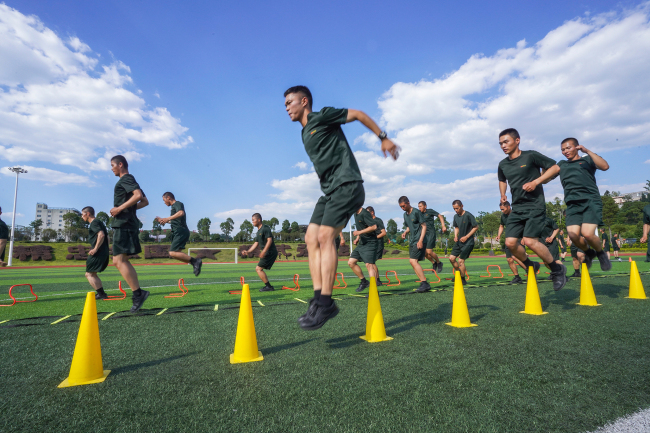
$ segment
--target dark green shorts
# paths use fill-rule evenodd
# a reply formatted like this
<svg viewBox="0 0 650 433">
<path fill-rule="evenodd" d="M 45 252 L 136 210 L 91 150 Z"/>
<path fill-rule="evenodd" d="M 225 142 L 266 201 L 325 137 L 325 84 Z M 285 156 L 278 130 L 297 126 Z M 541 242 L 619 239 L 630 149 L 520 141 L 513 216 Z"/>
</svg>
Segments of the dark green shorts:
<svg viewBox="0 0 650 433">
<path fill-rule="evenodd" d="M 554 240 L 551 244 L 546 243 L 544 238 L 539 238 L 539 241 L 547 247 L 554 261 L 560 260 L 559 247 L 558 243 L 554 238 Z"/>
<path fill-rule="evenodd" d="M 459 241 L 454 243 L 453 248 L 452 246 L 451 256 L 455 256 L 461 259 L 466 260 L 470 255 L 474 247 L 474 243 L 467 244 L 467 243 L 464 244 Z M 509 219 L 507 224 L 510 225 Z"/>
<path fill-rule="evenodd" d="M 268 251 L 266 256 L 264 258 L 260 258 L 260 260 L 257 265 L 263 269 L 265 269 L 270 270 L 275 262 L 278 256 L 278 255 L 277 251 L 274 252 Z"/>
<path fill-rule="evenodd" d="M 614 251 L 618 251 L 620 250 L 620 246 L 619 248 L 616 244 L 613 244 L 613 249 Z"/>
<path fill-rule="evenodd" d="M 377 243 L 377 245 L 375 261 L 381 260 L 383 258 L 384 244 L 380 239 Z"/>
<path fill-rule="evenodd" d="M 172 239 L 171 244 L 170 251 L 175 252 L 180 251 L 184 249 L 189 239 L 190 233 L 189 229 L 182 228 L 178 229 L 174 229 L 172 232 Z"/>
<path fill-rule="evenodd" d="M 611 251 L 611 247 L 609 243 L 605 243 L 605 245 L 603 249 L 604 251 L 609 252 Z"/>
<path fill-rule="evenodd" d="M 113 236 L 113 256 L 124 254 L 132 255 L 133 254 L 138 254 L 142 252 L 138 236 L 139 232 L 137 229 L 123 229 L 115 228 Z"/>
<path fill-rule="evenodd" d="M 0 252 L 0 261 L 4 262 L 5 254 L 5 250 L 7 249 L 6 245 L 2 252 L 1 254 Z"/>
<path fill-rule="evenodd" d="M 513 209 L 508 217 L 505 233 L 506 238 L 517 238 L 519 239 L 523 237 L 534 238 L 539 238 L 546 221 L 546 209 L 535 209 L 519 211 Z"/>
<path fill-rule="evenodd" d="M 95 273 L 99 273 L 105 270 L 109 263 L 109 254 L 105 253 L 103 254 L 89 255 L 86 261 L 86 272 Z"/>
<path fill-rule="evenodd" d="M 417 243 L 411 243 L 409 246 L 409 258 L 412 259 L 417 259 L 417 261 L 421 261 L 424 260 L 426 253 L 426 242 L 423 249 L 418 249 L 417 247 Z"/>
<path fill-rule="evenodd" d="M 364 203 L 365 199 L 365 193 L 362 182 L 349 182 L 341 185 L 329 194 L 325 196 L 320 197 L 316 205 L 309 224 L 315 224 L 338 228 L 346 225 L 352 215 L 359 210 Z"/>
<path fill-rule="evenodd" d="M 566 225 L 567 227 L 575 225 L 590 224 L 594 224 L 598 226 L 604 225 L 602 219 L 602 201 L 599 196 L 598 198 L 594 197 L 594 199 L 574 201 L 567 203 L 566 216 Z"/>
<path fill-rule="evenodd" d="M 359 243 L 352 253 L 350 257 L 357 260 L 368 264 L 374 264 L 376 260 L 377 252 L 377 244 L 376 239 L 372 241 L 367 241 L 363 244 Z"/>
<path fill-rule="evenodd" d="M 578 259 L 578 255 L 577 257 L 578 252 L 584 254 L 584 251 L 578 248 L 573 244 L 572 244 L 570 248 L 571 254 L 572 257 Z"/>
<path fill-rule="evenodd" d="M 427 234 L 426 235 L 425 244 L 425 248 L 428 249 L 434 249 L 437 238 L 436 240 L 436 235 L 435 232 L 433 235 Z"/>
</svg>

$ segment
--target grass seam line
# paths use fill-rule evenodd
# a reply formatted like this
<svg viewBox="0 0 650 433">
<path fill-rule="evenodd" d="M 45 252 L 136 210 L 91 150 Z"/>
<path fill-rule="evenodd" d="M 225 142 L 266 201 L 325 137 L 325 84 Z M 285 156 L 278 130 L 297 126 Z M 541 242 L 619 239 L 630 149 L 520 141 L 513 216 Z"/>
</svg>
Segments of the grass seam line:
<svg viewBox="0 0 650 433">
<path fill-rule="evenodd" d="M 259 300 L 257 300 L 258 304 L 263 307 L 266 306 Z"/>
<path fill-rule="evenodd" d="M 107 320 L 110 317 L 115 314 L 117 313 L 115 312 L 111 312 L 101 319 L 103 321 Z"/>
<path fill-rule="evenodd" d="M 296 300 L 302 303 L 309 303 L 306 301 L 302 300 L 298 298 L 293 298 Z"/>
<path fill-rule="evenodd" d="M 160 312 L 155 315 L 159 316 L 162 315 L 164 312 L 168 310 L 168 308 L 163 308 Z"/>
<path fill-rule="evenodd" d="M 51 323 L 51 325 L 54 325 L 59 323 L 70 317 L 71 317 L 71 315 L 67 315 Z"/>
</svg>

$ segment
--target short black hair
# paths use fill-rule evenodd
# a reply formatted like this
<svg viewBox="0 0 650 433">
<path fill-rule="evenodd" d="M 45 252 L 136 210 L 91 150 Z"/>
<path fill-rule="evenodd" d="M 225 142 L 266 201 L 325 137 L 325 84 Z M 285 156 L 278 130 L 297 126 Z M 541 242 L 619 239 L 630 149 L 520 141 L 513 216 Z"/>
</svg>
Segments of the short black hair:
<svg viewBox="0 0 650 433">
<path fill-rule="evenodd" d="M 260 213 L 254 213 L 252 216 L 252 218 L 257 218 L 261 221 L 262 221 L 262 217 Z"/>
<path fill-rule="evenodd" d="M 163 197 L 169 198 L 170 199 L 175 200 L 175 197 L 173 193 L 169 192 L 165 192 L 162 196 Z"/>
<path fill-rule="evenodd" d="M 423 204 L 426 208 L 427 204 L 425 201 L 424 201 L 421 201 L 417 204 Z"/>
<path fill-rule="evenodd" d="M 402 203 L 410 203 L 409 198 L 405 196 L 401 196 L 398 200 L 398 202 L 401 206 Z"/>
<path fill-rule="evenodd" d="M 578 140 L 576 138 L 570 137 L 569 138 L 565 138 L 561 143 L 561 145 L 562 145 L 567 142 L 571 141 L 572 142 L 574 146 L 578 146 L 579 144 Z"/>
<path fill-rule="evenodd" d="M 367 206 L 366 209 L 369 212 L 375 213 L 373 212 L 375 212 L 373 207 L 371 206 Z"/>
<path fill-rule="evenodd" d="M 125 157 L 121 155 L 117 155 L 111 158 L 111 162 L 115 162 L 117 164 L 122 163 L 124 168 L 127 169 L 128 169 L 128 163 Z"/>
<path fill-rule="evenodd" d="M 290 94 L 295 93 L 301 93 L 306 97 L 307 97 L 310 109 L 313 105 L 313 98 L 311 92 L 307 87 L 302 85 L 297 85 L 299 86 L 295 86 L 291 87 L 284 92 L 285 97 Z"/>
<path fill-rule="evenodd" d="M 95 217 L 95 212 L 94 208 L 90 206 L 87 206 L 82 209 L 82 213 L 86 212 L 92 216 L 93 217 Z"/>
<path fill-rule="evenodd" d="M 506 135 L 508 135 L 514 139 L 520 139 L 520 136 L 517 130 L 513 128 L 508 128 L 500 132 L 499 137 Z"/>
<path fill-rule="evenodd" d="M 502 203 L 501 202 L 499 206 L 504 206 L 509 207 L 511 206 L 509 202 L 507 201 L 506 201 Z"/>
<path fill-rule="evenodd" d="M 452 202 L 452 206 L 454 205 L 463 206 L 463 205 L 462 201 L 457 199 Z"/>
</svg>

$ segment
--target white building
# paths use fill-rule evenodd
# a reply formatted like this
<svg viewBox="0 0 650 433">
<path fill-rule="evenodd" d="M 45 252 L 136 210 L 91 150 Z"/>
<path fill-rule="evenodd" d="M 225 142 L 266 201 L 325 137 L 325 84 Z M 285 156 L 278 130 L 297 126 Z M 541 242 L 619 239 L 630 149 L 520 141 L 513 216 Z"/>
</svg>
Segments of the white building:
<svg viewBox="0 0 650 433">
<path fill-rule="evenodd" d="M 613 197 L 614 201 L 619 207 L 623 207 L 622 206 L 625 201 L 628 195 L 632 202 L 633 201 L 638 201 L 642 199 L 644 194 L 647 194 L 647 191 L 638 191 L 640 192 L 635 192 Z"/>
<path fill-rule="evenodd" d="M 47 204 L 41 203 L 37 203 L 36 208 L 36 214 L 35 219 L 44 221 L 41 227 L 41 231 L 48 228 L 58 231 L 63 229 L 65 225 L 63 219 L 63 215 L 72 212 L 79 215 L 81 214 L 77 209 L 71 208 L 50 208 Z"/>
</svg>

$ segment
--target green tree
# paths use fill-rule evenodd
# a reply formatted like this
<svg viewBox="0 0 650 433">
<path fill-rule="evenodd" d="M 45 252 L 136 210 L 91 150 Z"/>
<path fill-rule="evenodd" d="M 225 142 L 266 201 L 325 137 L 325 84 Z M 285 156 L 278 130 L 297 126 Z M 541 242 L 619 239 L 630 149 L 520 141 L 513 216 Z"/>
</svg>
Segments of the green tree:
<svg viewBox="0 0 650 433">
<path fill-rule="evenodd" d="M 643 216 L 643 208 L 648 204 L 640 201 L 630 201 L 628 202 L 624 202 L 622 206 L 618 211 L 616 222 L 624 224 L 628 224 L 632 225 L 636 224 L 642 220 Z M 605 217 L 605 211 L 603 208 L 603 220 Z"/>
<path fill-rule="evenodd" d="M 501 211 L 496 211 L 494 212 L 488 213 L 483 216 L 483 227 L 484 231 L 490 238 L 494 238 L 497 232 L 500 225 L 500 221 Z"/>
<path fill-rule="evenodd" d="M 279 225 L 279 221 L 276 217 L 272 217 L 269 221 L 269 225 L 273 233 L 274 232 L 276 231 L 276 227 Z"/>
<path fill-rule="evenodd" d="M 33 235 L 35 240 L 39 240 L 38 239 L 41 234 L 41 229 L 43 222 L 41 219 L 38 219 L 33 221 L 28 225 L 31 227 Z"/>
<path fill-rule="evenodd" d="M 54 230 L 50 228 L 45 228 L 47 229 L 44 229 L 41 236 L 43 241 L 45 242 L 49 242 L 57 237 L 57 232 Z"/>
<path fill-rule="evenodd" d="M 297 222 L 295 222 L 295 221 L 291 223 L 291 232 L 300 232 L 300 228 Z"/>
<path fill-rule="evenodd" d="M 240 231 L 244 233 L 244 241 L 248 241 L 251 237 L 254 227 L 252 223 L 246 219 L 245 219 L 243 223 L 240 226 Z"/>
<path fill-rule="evenodd" d="M 234 229 L 234 222 L 231 218 L 227 218 L 227 220 L 219 225 L 222 232 L 226 237 L 226 238 L 230 238 L 230 235 Z"/>
<path fill-rule="evenodd" d="M 198 242 L 201 240 L 201 236 L 199 233 L 195 232 L 192 232 L 190 233 L 189 242 L 192 242 L 190 243 Z"/>
<path fill-rule="evenodd" d="M 287 233 L 289 233 L 291 230 L 291 225 L 289 221 L 290 220 L 285 219 L 282 224 L 282 232 Z"/>
<path fill-rule="evenodd" d="M 83 225 L 83 221 L 81 218 L 81 216 L 74 212 L 69 212 L 64 214 L 62 218 L 64 222 L 64 234 L 66 239 L 73 242 L 79 240 L 79 230 Z"/>
<path fill-rule="evenodd" d="M 150 233 L 148 230 L 144 230 L 139 233 L 139 238 L 141 242 L 149 242 L 151 238 L 150 237 Z"/>
<path fill-rule="evenodd" d="M 603 220 L 606 226 L 610 227 L 616 222 L 619 209 L 612 196 L 607 194 L 607 191 L 606 194 L 602 196 L 603 208 L 602 214 Z"/>
<path fill-rule="evenodd" d="M 197 224 L 197 230 L 204 240 L 208 240 L 210 236 L 210 229 L 211 221 L 209 218 L 205 217 L 200 219 Z"/>
<path fill-rule="evenodd" d="M 394 240 L 397 234 L 397 224 L 393 219 L 389 219 L 386 225 L 386 231 L 389 238 Z"/>
<path fill-rule="evenodd" d="M 96 218 L 100 221 L 110 229 L 109 224 L 109 215 L 105 212 L 101 211 L 96 214 Z"/>
<path fill-rule="evenodd" d="M 159 235 L 161 234 L 162 228 L 161 224 L 159 223 L 157 219 L 154 219 L 152 225 L 152 229 L 151 234 L 157 237 L 158 242 L 160 242 Z"/>
<path fill-rule="evenodd" d="M 214 242 L 218 242 L 222 241 L 222 240 L 220 235 L 216 233 L 212 233 L 211 235 L 210 233 L 210 241 Z"/>
<path fill-rule="evenodd" d="M 641 201 L 646 203 L 650 203 L 650 180 L 647 180 L 645 185 L 644 188 L 645 193 L 642 196 Z"/>
</svg>

